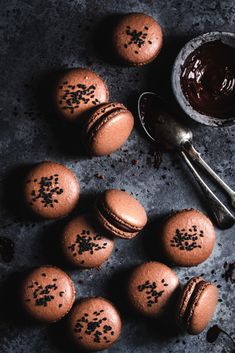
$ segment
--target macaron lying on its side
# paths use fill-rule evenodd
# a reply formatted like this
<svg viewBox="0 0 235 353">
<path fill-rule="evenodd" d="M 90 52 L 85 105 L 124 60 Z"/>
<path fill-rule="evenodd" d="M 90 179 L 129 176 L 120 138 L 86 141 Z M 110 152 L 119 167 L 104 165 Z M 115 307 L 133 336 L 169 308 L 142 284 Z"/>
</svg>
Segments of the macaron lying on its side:
<svg viewBox="0 0 235 353">
<path fill-rule="evenodd" d="M 213 315 L 216 308 L 217 303 L 218 299 L 218 289 L 211 283 L 207 282 L 201 277 L 193 277 L 184 287 L 180 297 L 177 305 L 176 318 L 178 325 L 187 330 L 191 334 L 196 335 L 203 331 L 207 326 Z"/>
<path fill-rule="evenodd" d="M 112 234 L 125 239 L 130 239 L 136 236 L 143 228 L 147 222 L 147 216 L 145 210 L 141 204 L 132 196 L 126 192 L 121 190 L 115 189 L 111 189 L 105 191 L 98 199 L 95 205 L 95 211 L 96 217 L 102 226 Z"/>
<path fill-rule="evenodd" d="M 125 142 L 129 136 L 133 128 L 134 124 L 134 119 L 132 114 L 123 104 L 119 103 L 107 103 L 99 106 L 94 112 L 88 119 L 85 124 L 84 133 L 84 143 L 87 149 L 91 155 L 98 156 L 106 155 L 112 153 L 121 147 Z"/>
</svg>

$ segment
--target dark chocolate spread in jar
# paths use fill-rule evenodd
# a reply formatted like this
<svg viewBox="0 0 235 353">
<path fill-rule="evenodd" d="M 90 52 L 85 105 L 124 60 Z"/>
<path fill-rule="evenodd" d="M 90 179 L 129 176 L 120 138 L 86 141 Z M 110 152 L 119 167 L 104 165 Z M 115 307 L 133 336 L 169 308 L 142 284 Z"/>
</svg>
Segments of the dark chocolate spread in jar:
<svg viewBox="0 0 235 353">
<path fill-rule="evenodd" d="M 223 43 L 219 40 L 215 40 L 201 45 L 200 47 L 196 49 L 188 56 L 183 65 L 180 81 L 183 93 L 192 107 L 200 113 L 210 116 L 225 119 L 231 117 L 231 115 L 235 114 L 235 48 Z"/>
</svg>

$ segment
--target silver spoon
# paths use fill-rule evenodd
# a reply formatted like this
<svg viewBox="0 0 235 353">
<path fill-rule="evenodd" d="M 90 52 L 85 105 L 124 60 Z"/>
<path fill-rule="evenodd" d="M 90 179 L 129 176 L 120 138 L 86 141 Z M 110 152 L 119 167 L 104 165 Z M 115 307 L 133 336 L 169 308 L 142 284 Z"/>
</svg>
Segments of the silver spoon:
<svg viewBox="0 0 235 353">
<path fill-rule="evenodd" d="M 203 168 L 229 195 L 231 197 L 233 206 L 235 206 L 235 193 L 207 164 L 200 156 L 193 146 L 192 141 L 193 135 L 191 130 L 176 120 L 171 114 L 166 111 L 166 104 L 160 98 L 158 95 L 152 92 L 145 92 L 140 95 L 138 102 L 138 113 L 141 124 L 145 132 L 152 141 L 161 145 L 168 150 L 177 150 L 187 164 L 202 190 L 210 207 L 219 227 L 223 229 L 231 227 L 234 223 L 235 219 L 231 212 L 226 207 L 217 197 L 206 184 L 191 163 L 187 155 L 187 154 Z M 150 113 L 152 116 L 152 127 L 150 128 L 151 123 L 146 120 L 143 114 L 143 108 L 151 99 L 152 105 L 156 104 L 156 111 L 154 115 L 154 109 Z"/>
</svg>

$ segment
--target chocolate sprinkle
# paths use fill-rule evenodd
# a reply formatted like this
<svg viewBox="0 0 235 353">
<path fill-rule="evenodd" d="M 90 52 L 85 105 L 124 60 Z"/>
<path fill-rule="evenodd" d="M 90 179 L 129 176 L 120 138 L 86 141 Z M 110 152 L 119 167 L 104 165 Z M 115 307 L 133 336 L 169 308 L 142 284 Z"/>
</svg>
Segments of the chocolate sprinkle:
<svg viewBox="0 0 235 353">
<path fill-rule="evenodd" d="M 184 229 L 176 229 L 175 234 L 171 240 L 170 239 L 171 247 L 176 247 L 180 250 L 192 251 L 196 248 L 201 248 L 201 244 L 200 246 L 197 241 L 200 237 L 204 237 L 204 233 L 203 230 L 198 231 L 197 227 L 198 226 L 194 225 L 187 231 L 183 228 Z"/>
<path fill-rule="evenodd" d="M 141 292 L 145 291 L 145 292 L 147 296 L 147 305 L 148 307 L 152 307 L 153 305 L 158 303 L 158 298 L 161 297 L 165 290 L 159 291 L 156 290 L 157 286 L 156 282 L 149 283 L 151 282 L 148 280 L 143 284 L 138 286 L 138 291 Z M 165 280 L 163 278 L 161 282 L 164 283 L 164 286 L 168 286 L 168 284 L 163 282 L 165 282 Z"/>
<path fill-rule="evenodd" d="M 75 109 L 79 109 L 81 104 L 88 104 L 90 101 L 93 105 L 97 105 L 100 101 L 96 98 L 93 97 L 95 97 L 95 93 L 96 87 L 93 85 L 88 86 L 84 84 L 78 83 L 79 84 L 73 86 L 71 85 L 66 84 L 66 87 L 63 86 L 63 94 L 61 97 L 61 101 L 58 103 L 62 105 L 62 109 L 66 110 L 70 110 L 71 114 L 73 114 Z"/>
<path fill-rule="evenodd" d="M 145 43 L 146 38 L 147 36 L 147 32 L 138 31 L 135 29 L 131 29 L 131 27 L 127 25 L 125 33 L 129 36 L 130 36 L 130 40 L 129 42 L 124 44 L 124 47 L 127 48 L 131 45 L 134 44 L 139 48 L 141 48 Z M 145 30 L 148 31 L 148 27 L 144 26 Z M 137 54 L 140 53 L 136 50 L 135 49 L 135 53 Z"/>
<path fill-rule="evenodd" d="M 37 306 L 42 306 L 47 307 L 49 302 L 50 302 L 55 299 L 55 292 L 58 288 L 56 284 L 55 283 L 51 284 L 46 284 L 48 285 L 43 286 L 36 281 L 35 280 L 34 284 L 28 286 L 28 288 L 32 288 L 34 289 L 32 295 L 32 296 L 34 300 L 34 304 Z M 29 297 L 28 299 L 27 297 L 26 301 L 30 301 Z M 59 293 L 63 293 L 65 292 L 61 292 Z"/>
<path fill-rule="evenodd" d="M 40 200 L 44 205 L 44 207 L 54 207 L 54 203 L 58 203 L 58 199 L 56 198 L 57 199 L 53 198 L 56 196 L 57 197 L 62 194 L 64 190 L 60 188 L 58 178 L 58 174 L 55 174 L 48 177 L 46 176 L 41 177 L 40 181 L 38 182 L 37 183 L 37 179 L 34 179 L 33 182 L 38 184 L 38 188 L 36 192 L 33 188 L 32 192 L 31 190 L 32 202 L 37 202 L 35 201 Z"/>
<path fill-rule="evenodd" d="M 98 251 L 106 248 L 107 246 L 107 242 L 104 242 L 100 245 L 97 241 L 102 239 L 101 235 L 97 233 L 93 234 L 95 235 L 90 235 L 90 231 L 88 230 L 83 230 L 81 234 L 77 234 L 76 240 L 74 244 L 73 242 L 68 248 L 72 251 L 74 257 L 78 255 L 82 255 L 85 252 L 89 252 L 91 256 L 92 255 L 93 255 L 95 251 Z"/>
<path fill-rule="evenodd" d="M 93 341 L 97 343 L 101 343 L 102 341 L 107 343 L 110 342 L 105 334 L 109 332 L 113 337 L 114 333 L 112 326 L 106 324 L 107 319 L 104 315 L 104 309 L 99 311 L 92 312 L 94 313 L 90 315 L 88 313 L 84 313 L 82 317 L 77 320 L 75 325 L 74 330 L 78 335 L 78 339 L 82 340 L 85 334 L 93 337 Z"/>
</svg>

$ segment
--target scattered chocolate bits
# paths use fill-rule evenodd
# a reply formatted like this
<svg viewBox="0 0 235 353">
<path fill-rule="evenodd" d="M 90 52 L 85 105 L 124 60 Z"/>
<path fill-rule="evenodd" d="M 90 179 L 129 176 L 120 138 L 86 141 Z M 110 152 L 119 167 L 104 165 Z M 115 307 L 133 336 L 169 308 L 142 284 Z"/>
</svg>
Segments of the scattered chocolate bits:
<svg viewBox="0 0 235 353">
<path fill-rule="evenodd" d="M 89 252 L 92 256 L 94 253 L 94 251 L 98 251 L 106 248 L 107 246 L 107 242 L 103 242 L 101 246 L 97 241 L 102 239 L 101 235 L 99 234 L 90 235 L 90 231 L 88 230 L 83 230 L 81 234 L 78 234 L 75 243 L 71 244 L 68 248 L 69 249 L 73 252 L 73 256 L 81 255 L 85 252 Z"/>
<path fill-rule="evenodd" d="M 38 188 L 35 192 L 35 188 L 31 191 L 32 201 L 33 202 L 37 202 L 35 201 L 40 200 L 44 205 L 44 207 L 54 207 L 54 204 L 59 202 L 57 197 L 63 193 L 63 189 L 59 187 L 59 178 L 58 174 L 55 174 L 48 177 L 46 176 L 41 177 L 40 181 L 36 180 L 35 178 L 32 182 L 38 184 Z M 31 183 L 31 180 L 26 181 Z"/>
<path fill-rule="evenodd" d="M 139 160 L 135 159 L 134 158 L 131 162 L 132 165 L 137 165 L 139 162 Z"/>
<path fill-rule="evenodd" d="M 97 173 L 94 175 L 97 179 L 102 180 L 106 179 L 105 178 L 105 176 L 99 173 Z"/>
<path fill-rule="evenodd" d="M 96 98 L 95 97 L 95 92 L 96 88 L 94 85 L 86 86 L 85 84 L 69 85 L 68 85 L 67 81 L 65 84 L 65 81 L 61 87 L 60 85 L 60 89 L 63 90 L 63 95 L 61 96 L 60 105 L 62 105 L 62 109 L 69 110 L 73 114 L 75 109 L 78 109 L 82 103 L 87 104 L 91 101 L 93 105 L 96 105 L 100 103 L 98 99 Z"/>
<path fill-rule="evenodd" d="M 171 240 L 170 239 L 171 245 L 172 247 L 176 247 L 183 251 L 191 251 L 195 249 L 196 248 L 201 248 L 201 245 L 198 244 L 197 241 L 199 237 L 204 237 L 204 233 L 202 229 L 198 231 L 197 225 L 194 225 L 186 231 L 187 230 L 183 228 L 181 229 L 176 229 L 175 234 Z"/>
<path fill-rule="evenodd" d="M 3 261 L 8 263 L 8 262 L 12 261 L 13 257 L 14 257 L 15 247 L 14 243 L 11 239 L 4 237 L 0 237 L 0 254 L 1 258 Z"/>
<path fill-rule="evenodd" d="M 235 283 L 234 270 L 235 272 L 235 262 L 231 263 L 229 263 L 225 262 L 224 265 L 225 272 L 226 273 L 222 274 L 222 278 L 224 278 L 226 282 L 230 282 L 229 281 L 233 284 Z"/>
<path fill-rule="evenodd" d="M 148 280 L 143 284 L 138 286 L 138 291 L 140 292 L 145 291 L 145 292 L 147 296 L 147 306 L 150 307 L 155 304 L 158 303 L 158 298 L 161 297 L 165 290 L 159 291 L 156 290 L 157 286 L 156 282 L 149 283 L 151 282 Z M 161 281 L 165 287 L 168 286 L 168 285 L 163 278 L 162 281 Z"/>
<path fill-rule="evenodd" d="M 114 333 L 112 326 L 106 324 L 107 319 L 104 315 L 104 310 L 100 310 L 98 311 L 94 311 L 92 315 L 87 314 L 89 313 L 84 313 L 84 314 L 81 318 L 77 320 L 74 329 L 74 331 L 79 334 L 78 339 L 82 340 L 84 334 L 93 336 L 93 341 L 97 343 L 104 342 L 108 343 L 110 342 L 105 335 L 109 332 L 110 332 L 113 337 Z M 91 316 L 91 318 L 88 317 Z"/>
</svg>

